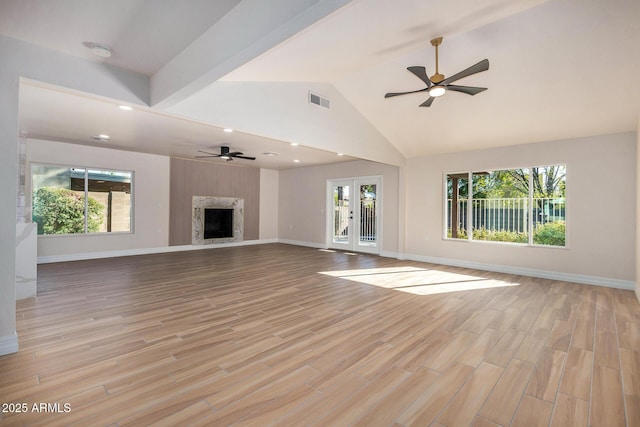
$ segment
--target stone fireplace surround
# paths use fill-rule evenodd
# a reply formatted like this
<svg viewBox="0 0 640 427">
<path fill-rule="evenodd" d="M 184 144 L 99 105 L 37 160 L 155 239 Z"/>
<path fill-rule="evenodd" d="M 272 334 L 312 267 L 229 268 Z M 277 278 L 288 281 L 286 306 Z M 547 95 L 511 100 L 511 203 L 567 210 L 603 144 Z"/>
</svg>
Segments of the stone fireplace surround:
<svg viewBox="0 0 640 427">
<path fill-rule="evenodd" d="M 243 241 L 244 225 L 244 199 L 228 197 L 192 196 L 192 245 L 198 245 L 237 242 Z M 233 209 L 233 237 L 204 239 L 204 210 L 209 208 L 224 209 Z"/>
</svg>

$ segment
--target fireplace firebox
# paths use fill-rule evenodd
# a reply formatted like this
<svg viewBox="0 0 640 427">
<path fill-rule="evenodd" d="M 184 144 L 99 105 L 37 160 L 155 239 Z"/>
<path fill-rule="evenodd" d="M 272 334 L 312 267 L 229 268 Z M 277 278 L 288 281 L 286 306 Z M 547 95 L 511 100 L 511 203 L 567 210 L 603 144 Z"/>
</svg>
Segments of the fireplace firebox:
<svg viewBox="0 0 640 427">
<path fill-rule="evenodd" d="M 233 217 L 234 209 L 208 208 L 204 208 L 204 239 L 228 238 L 233 237 Z"/>
</svg>

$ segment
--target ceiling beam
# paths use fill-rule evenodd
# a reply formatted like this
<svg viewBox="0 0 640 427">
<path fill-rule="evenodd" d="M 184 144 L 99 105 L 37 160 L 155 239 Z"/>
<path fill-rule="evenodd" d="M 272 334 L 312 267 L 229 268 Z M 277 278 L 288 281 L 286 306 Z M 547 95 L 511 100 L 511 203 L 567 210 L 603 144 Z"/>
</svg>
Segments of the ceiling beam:
<svg viewBox="0 0 640 427">
<path fill-rule="evenodd" d="M 271 0 L 267 2 L 260 0 L 242 0 L 238 5 L 172 60 L 151 77 L 151 105 L 162 110 L 183 100 L 217 80 L 236 68 L 242 65 L 335 11 L 351 0 Z"/>
</svg>

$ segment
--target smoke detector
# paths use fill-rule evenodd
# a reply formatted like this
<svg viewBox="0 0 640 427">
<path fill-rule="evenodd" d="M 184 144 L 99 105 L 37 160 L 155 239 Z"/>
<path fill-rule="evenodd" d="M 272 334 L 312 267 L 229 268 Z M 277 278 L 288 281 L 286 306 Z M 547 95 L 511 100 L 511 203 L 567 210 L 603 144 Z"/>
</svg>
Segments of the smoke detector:
<svg viewBox="0 0 640 427">
<path fill-rule="evenodd" d="M 105 58 L 109 58 L 112 54 L 111 48 L 108 46 L 103 44 L 95 43 L 90 43 L 89 46 L 93 53 L 97 55 L 98 56 Z"/>
</svg>

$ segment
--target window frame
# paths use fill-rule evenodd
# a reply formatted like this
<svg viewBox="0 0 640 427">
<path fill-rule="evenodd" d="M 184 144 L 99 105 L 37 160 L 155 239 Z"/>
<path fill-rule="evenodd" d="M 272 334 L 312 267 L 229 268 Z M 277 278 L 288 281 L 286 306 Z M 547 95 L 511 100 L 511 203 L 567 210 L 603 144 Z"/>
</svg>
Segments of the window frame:
<svg viewBox="0 0 640 427">
<path fill-rule="evenodd" d="M 130 170 L 97 166 L 83 166 L 42 162 L 29 162 L 29 170 L 30 208 L 30 212 L 26 220 L 33 223 L 34 196 L 35 192 L 34 183 L 34 167 L 62 168 L 70 170 L 77 169 L 84 169 L 84 228 L 83 232 L 76 233 L 44 234 L 38 234 L 37 238 L 64 237 L 99 236 L 120 235 L 135 234 L 134 226 L 135 222 L 135 170 Z M 129 215 L 129 231 L 116 231 L 88 232 L 88 218 L 87 216 L 89 191 L 88 184 L 90 170 L 99 171 L 104 171 L 130 174 L 130 192 Z"/>
<path fill-rule="evenodd" d="M 568 167 L 566 162 L 559 162 L 557 163 L 546 163 L 541 165 L 513 167 L 504 167 L 489 169 L 484 169 L 490 171 L 506 171 L 518 169 L 526 169 L 529 171 L 528 176 L 528 186 L 529 190 L 527 206 L 527 233 L 528 241 L 524 243 L 489 240 L 473 239 L 473 231 L 467 233 L 467 238 L 454 238 L 448 236 L 448 177 L 452 175 L 457 175 L 466 174 L 468 185 L 467 191 L 468 195 L 467 200 L 467 205 L 465 214 L 471 223 L 470 229 L 473 230 L 473 175 L 483 168 L 453 171 L 444 171 L 442 174 L 442 198 L 443 205 L 442 214 L 442 240 L 449 242 L 471 242 L 489 244 L 507 245 L 521 247 L 531 247 L 553 249 L 569 249 L 569 228 L 565 225 L 565 246 L 547 245 L 532 242 L 534 238 L 533 202 L 534 198 L 533 181 L 533 175 L 530 171 L 534 168 L 543 168 L 553 166 L 563 166 L 565 171 L 565 175 L 564 179 L 565 183 L 565 224 L 570 222 L 569 218 L 572 211 L 569 207 L 569 191 L 566 184 L 569 176 Z M 567 210 L 570 214 L 566 214 Z"/>
</svg>

